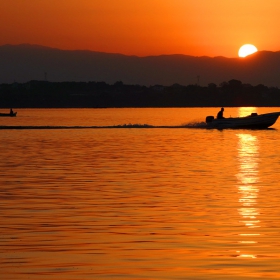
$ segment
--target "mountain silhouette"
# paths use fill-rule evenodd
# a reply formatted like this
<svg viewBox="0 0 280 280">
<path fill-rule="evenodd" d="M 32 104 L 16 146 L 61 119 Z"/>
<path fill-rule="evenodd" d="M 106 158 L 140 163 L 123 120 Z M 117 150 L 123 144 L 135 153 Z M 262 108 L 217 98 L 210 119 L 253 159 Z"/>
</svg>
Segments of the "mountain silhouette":
<svg viewBox="0 0 280 280">
<path fill-rule="evenodd" d="M 42 46 L 25 44 L 23 45 L 6 45 L 0 46 L 0 83 L 11 83 L 16 82 L 23 83 L 32 80 L 47 80 L 52 82 L 73 81 L 102 81 L 113 84 L 117 81 L 121 81 L 126 84 L 136 84 L 149 86 L 158 84 L 163 85 L 169 85 L 176 84 L 187 85 L 199 83 L 202 86 L 206 86 L 210 83 L 214 83 L 218 85 L 223 82 L 233 79 L 239 80 L 246 84 L 256 85 L 261 84 L 271 87 L 280 87 L 280 52 L 260 51 L 245 58 L 207 57 L 206 56 L 198 57 L 183 55 L 165 55 L 141 57 L 81 50 L 73 51 L 56 49 Z"/>
</svg>

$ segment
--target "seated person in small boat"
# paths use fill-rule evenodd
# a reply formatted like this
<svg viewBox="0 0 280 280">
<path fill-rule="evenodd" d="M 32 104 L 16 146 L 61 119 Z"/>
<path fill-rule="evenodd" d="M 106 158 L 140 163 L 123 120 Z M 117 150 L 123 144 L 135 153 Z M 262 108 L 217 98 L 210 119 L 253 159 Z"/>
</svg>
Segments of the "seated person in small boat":
<svg viewBox="0 0 280 280">
<path fill-rule="evenodd" d="M 224 109 L 225 108 L 220 108 L 222 109 L 218 112 L 217 117 L 217 119 L 224 119 L 223 115 Z"/>
</svg>

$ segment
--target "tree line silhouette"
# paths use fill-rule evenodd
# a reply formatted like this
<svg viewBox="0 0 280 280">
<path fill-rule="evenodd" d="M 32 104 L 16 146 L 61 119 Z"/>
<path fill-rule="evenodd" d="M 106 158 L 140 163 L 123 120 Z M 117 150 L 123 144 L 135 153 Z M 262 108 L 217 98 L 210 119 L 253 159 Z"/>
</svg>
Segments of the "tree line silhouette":
<svg viewBox="0 0 280 280">
<path fill-rule="evenodd" d="M 191 85 L 185 86 L 178 84 L 174 84 L 170 86 L 154 85 L 149 87 L 138 85 L 129 85 L 125 84 L 121 81 L 111 84 L 104 82 L 63 82 L 33 81 L 25 83 L 0 84 L 0 107 L 3 108 L 104 108 L 117 107 L 222 107 L 233 107 L 248 106 L 267 107 L 280 106 L 280 90 L 276 87 L 270 87 L 260 84 L 256 86 L 245 84 L 238 80 L 233 79 L 218 85 L 212 82 L 205 87 L 197 85 Z"/>
</svg>

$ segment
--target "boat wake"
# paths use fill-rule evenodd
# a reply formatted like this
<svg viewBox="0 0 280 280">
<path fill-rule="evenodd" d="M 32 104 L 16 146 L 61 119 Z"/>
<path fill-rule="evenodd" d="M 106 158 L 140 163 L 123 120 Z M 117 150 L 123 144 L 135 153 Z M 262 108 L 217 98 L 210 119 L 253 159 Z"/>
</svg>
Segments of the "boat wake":
<svg viewBox="0 0 280 280">
<path fill-rule="evenodd" d="M 13 130 L 11 129 L 18 130 L 47 130 L 47 129 L 51 130 L 76 129 L 146 129 L 154 129 L 159 128 L 157 129 L 164 128 L 168 129 L 177 128 L 175 129 L 182 128 L 207 128 L 206 123 L 192 122 L 193 123 L 188 123 L 176 126 L 168 125 L 163 125 L 157 126 L 159 125 L 141 124 L 124 124 L 105 126 L 0 126 L 0 130 Z"/>
<path fill-rule="evenodd" d="M 188 123 L 184 124 L 184 126 L 182 127 L 189 128 L 207 128 L 207 123 L 203 122 L 192 122 Z"/>
</svg>

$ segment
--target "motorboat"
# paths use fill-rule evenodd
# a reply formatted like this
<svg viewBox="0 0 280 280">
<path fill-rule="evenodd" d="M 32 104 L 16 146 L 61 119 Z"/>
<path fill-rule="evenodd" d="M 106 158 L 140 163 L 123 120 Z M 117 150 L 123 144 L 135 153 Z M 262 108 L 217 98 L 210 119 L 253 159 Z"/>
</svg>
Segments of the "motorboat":
<svg viewBox="0 0 280 280">
<path fill-rule="evenodd" d="M 17 114 L 17 112 L 14 112 L 10 113 L 0 113 L 0 117 L 15 117 Z"/>
<path fill-rule="evenodd" d="M 218 119 L 214 118 L 214 116 L 208 116 L 206 117 L 206 121 L 207 127 L 211 128 L 224 129 L 228 128 L 235 129 L 245 128 L 248 129 L 264 129 L 269 127 L 273 125 L 277 120 L 280 114 L 280 112 L 274 112 L 272 113 L 261 114 L 253 113 L 251 115 L 243 117 L 234 117 Z"/>
</svg>

